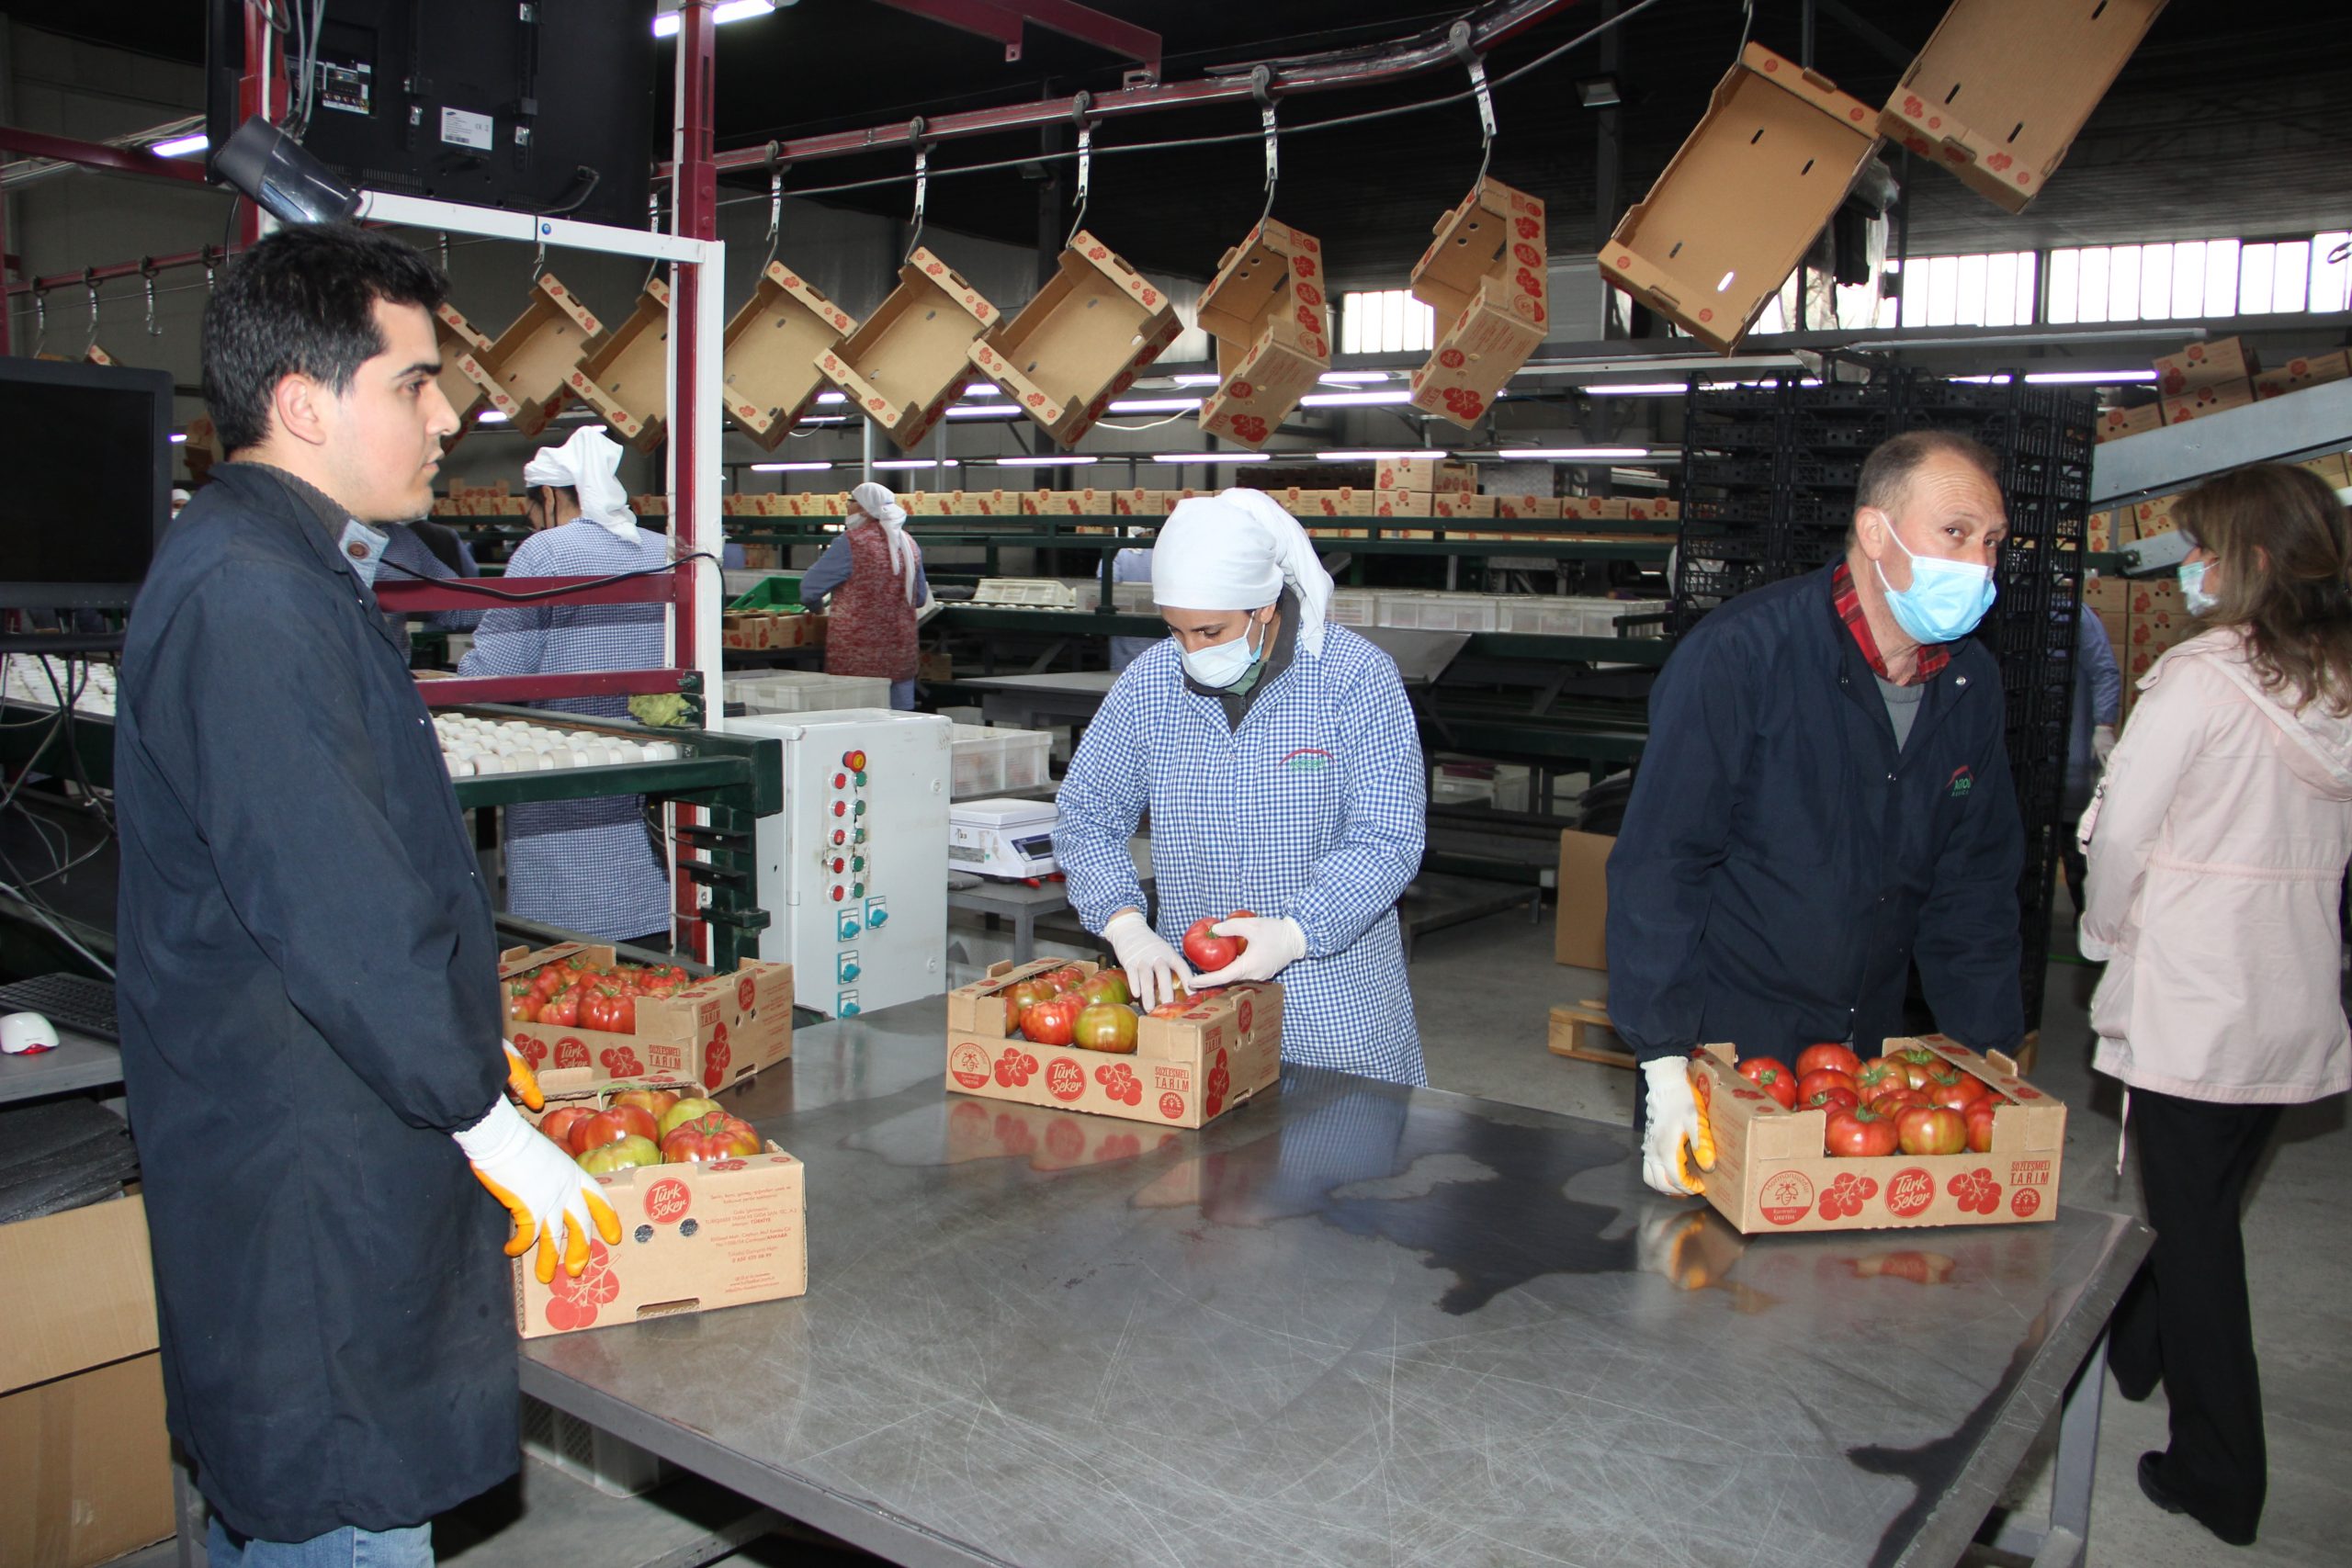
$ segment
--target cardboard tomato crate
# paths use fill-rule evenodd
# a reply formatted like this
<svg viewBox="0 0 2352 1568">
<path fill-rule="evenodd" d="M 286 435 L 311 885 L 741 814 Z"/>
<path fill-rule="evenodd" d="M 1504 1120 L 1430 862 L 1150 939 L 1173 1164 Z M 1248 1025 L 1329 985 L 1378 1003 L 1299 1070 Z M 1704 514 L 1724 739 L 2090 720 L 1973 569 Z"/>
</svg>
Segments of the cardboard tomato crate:
<svg viewBox="0 0 2352 1568">
<path fill-rule="evenodd" d="M 2256 400 L 2250 381 L 2240 378 L 2196 386 L 2176 396 L 2167 396 L 2160 405 L 2165 424 L 2171 425 L 2251 405 Z"/>
<path fill-rule="evenodd" d="M 1024 964 L 994 964 L 987 979 L 948 993 L 945 1085 L 950 1091 L 1194 1129 L 1270 1088 L 1279 1080 L 1282 990 L 1273 983 L 1244 983 L 1202 997 L 1181 1017 L 1140 1019 L 1136 1051 L 1129 1055 L 1009 1039 L 1001 994 L 1022 980 L 1067 966 L 1091 976 L 1100 967 L 1090 961 L 1037 960 Z"/>
<path fill-rule="evenodd" d="M 1372 514 L 1382 517 L 1428 518 L 1436 515 L 1433 494 L 1428 491 L 1372 491 Z"/>
<path fill-rule="evenodd" d="M 619 1219 L 622 1235 L 616 1247 L 592 1236 L 588 1265 L 576 1279 L 558 1269 L 550 1284 L 536 1278 L 534 1254 L 526 1253 L 513 1265 L 514 1296 L 519 1337 L 530 1338 L 804 1295 L 808 1290 L 805 1167 L 773 1142 L 764 1140 L 763 1153 L 731 1159 L 640 1167 L 594 1178 Z M 611 1094 L 601 1090 L 590 1096 L 563 1095 L 562 1102 L 606 1105 Z M 557 1109 L 559 1097 L 549 1095 L 548 1111 Z"/>
<path fill-rule="evenodd" d="M 1432 516 L 1452 519 L 1490 519 L 1497 515 L 1497 497 L 1466 491 L 1439 491 L 1432 494 Z"/>
<path fill-rule="evenodd" d="M 2011 212 L 2022 210 L 2040 192 L 2165 4 L 2165 0 L 2101 0 L 2093 6 L 2049 4 L 2049 0 L 1955 0 L 1871 128 L 1951 171 L 1971 188 Z"/>
<path fill-rule="evenodd" d="M 920 444 L 975 376 L 967 353 L 974 340 L 997 322 L 1000 314 L 992 304 L 929 250 L 918 247 L 899 270 L 899 283 L 869 318 L 838 344 L 817 353 L 814 361 L 824 376 L 845 394 L 852 406 L 906 451 Z"/>
<path fill-rule="evenodd" d="M 493 407 L 506 415 L 511 428 L 526 434 L 538 434 L 571 399 L 570 377 L 580 361 L 604 345 L 605 331 L 597 317 L 551 273 L 543 273 L 532 282 L 528 305 L 485 350 L 460 357 L 461 369 L 485 389 Z"/>
<path fill-rule="evenodd" d="M 1221 256 L 1218 270 L 1199 302 L 1198 324 L 1216 340 L 1219 384 L 1204 400 L 1197 417 L 1200 428 L 1254 449 L 1261 446 L 1329 368 L 1332 339 L 1319 240 L 1290 226 L 1267 218 Z"/>
<path fill-rule="evenodd" d="M 825 385 L 817 359 L 858 329 L 855 320 L 779 261 L 768 263 L 752 295 L 730 320 L 723 338 L 724 403 L 729 419 L 764 450 L 775 450 L 808 412 Z"/>
<path fill-rule="evenodd" d="M 1777 293 L 1841 202 L 1875 145 L 1879 115 L 1822 76 L 1751 42 L 1712 95 L 1710 107 L 1643 200 L 1628 209 L 1597 259 L 1603 276 L 1714 348 L 1728 355 Z"/>
<path fill-rule="evenodd" d="M 1518 520 L 1559 520 L 1563 515 L 1563 502 L 1557 497 L 1527 494 L 1499 494 L 1495 497 L 1496 504 L 1494 515 L 1499 518 Z"/>
<path fill-rule="evenodd" d="M 436 383 L 459 420 L 459 429 L 445 442 L 444 450 L 453 447 L 474 424 L 481 412 L 490 406 L 488 392 L 463 367 L 460 360 L 469 355 L 478 356 L 491 346 L 491 340 L 473 326 L 457 308 L 446 300 L 434 310 L 435 338 L 443 364 Z"/>
<path fill-rule="evenodd" d="M 2132 408 L 2102 410 L 2099 415 L 2096 439 L 2100 443 L 2120 439 L 2160 428 L 2163 423 L 2160 406 L 2154 403 Z"/>
<path fill-rule="evenodd" d="M 1065 446 L 1075 443 L 1183 330 L 1165 289 L 1144 277 L 1090 232 L 1080 230 L 1060 255 L 1057 273 L 1015 317 L 999 322 L 967 348 L 968 361 L 1004 389 L 1051 438 Z"/>
<path fill-rule="evenodd" d="M 2312 355 L 2296 355 L 2275 368 L 2260 372 L 2253 377 L 2253 389 L 2258 401 L 2311 387 L 2352 377 L 2352 365 L 2344 350 Z"/>
<path fill-rule="evenodd" d="M 2175 354 L 2159 357 L 2152 364 L 2158 377 L 2157 389 L 2162 399 L 2172 400 L 2198 388 L 2248 382 L 2258 368 L 2257 362 L 2240 339 L 2234 337 L 2208 342 L 2191 343 Z"/>
<path fill-rule="evenodd" d="M 1544 202 L 1491 178 L 1483 178 L 1462 202 L 1434 223 L 1435 237 L 1411 270 L 1409 288 L 1414 298 L 1432 308 L 1439 326 L 1437 341 L 1426 363 L 1409 378 L 1415 404 L 1466 429 L 1474 428 L 1498 393 L 1547 334 L 1547 244 Z"/>
<path fill-rule="evenodd" d="M 657 278 L 649 281 L 629 318 L 592 351 L 584 352 L 565 380 L 571 393 L 595 409 L 623 444 L 648 454 L 662 445 L 668 409 L 668 342 L 672 300 L 667 284 Z"/>
<path fill-rule="evenodd" d="M 707 1093 L 729 1086 L 791 1055 L 792 966 L 746 959 L 735 973 L 692 981 L 668 998 L 639 997 L 636 1005 L 636 1032 L 623 1033 L 506 1020 L 506 1038 L 533 1066 L 548 1093 L 591 1091 L 620 1082 L 653 1080 L 699 1084 Z M 615 950 L 607 945 L 564 943 L 538 950 L 514 948 L 503 953 L 499 974 L 503 1007 L 505 981 L 578 954 L 601 966 L 615 964 Z"/>
<path fill-rule="evenodd" d="M 1693 1058 L 1690 1076 L 1710 1120 L 1716 1149 L 1715 1166 L 1705 1173 L 1706 1199 L 1742 1234 L 2049 1222 L 2058 1201 L 2066 1112 L 2064 1103 L 2024 1082 L 2011 1059 L 1998 1053 L 1980 1055 L 1940 1035 L 1886 1041 L 1886 1048 L 1921 1044 L 2018 1103 L 1997 1110 L 1990 1153 L 1835 1158 L 1825 1154 L 1826 1111 L 1783 1109 L 1737 1073 L 1731 1045 L 1706 1045 Z"/>
<path fill-rule="evenodd" d="M 1426 493 L 1474 492 L 1476 477 L 1471 466 L 1430 457 L 1377 458 L 1374 489 L 1380 492 L 1412 491 Z"/>
</svg>

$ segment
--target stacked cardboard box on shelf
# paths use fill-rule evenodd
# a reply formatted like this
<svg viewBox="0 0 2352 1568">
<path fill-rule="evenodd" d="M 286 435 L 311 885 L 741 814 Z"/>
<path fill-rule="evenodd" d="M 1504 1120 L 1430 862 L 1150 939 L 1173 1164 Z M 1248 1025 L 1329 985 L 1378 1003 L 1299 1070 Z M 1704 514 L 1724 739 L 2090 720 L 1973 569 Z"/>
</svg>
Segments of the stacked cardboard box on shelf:
<svg viewBox="0 0 2352 1568">
<path fill-rule="evenodd" d="M 2176 354 L 2154 360 L 2164 423 L 2168 425 L 2252 404 L 2256 400 L 2251 377 L 2257 367 L 2252 352 L 2238 339 L 2231 338 L 2210 343 L 2192 343 Z"/>
<path fill-rule="evenodd" d="M 2314 386 L 2352 377 L 2352 361 L 2343 350 L 2319 355 L 2295 356 L 2275 368 L 2260 372 L 2253 377 L 2253 389 L 2257 400 L 2267 400 Z"/>
</svg>

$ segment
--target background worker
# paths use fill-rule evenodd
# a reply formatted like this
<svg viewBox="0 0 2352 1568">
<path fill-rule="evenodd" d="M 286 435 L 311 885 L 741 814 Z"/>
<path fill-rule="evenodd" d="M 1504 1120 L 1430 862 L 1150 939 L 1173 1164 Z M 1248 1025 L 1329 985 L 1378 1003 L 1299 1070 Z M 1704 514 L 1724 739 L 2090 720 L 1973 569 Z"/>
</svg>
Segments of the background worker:
<svg viewBox="0 0 2352 1568">
<path fill-rule="evenodd" d="M 803 575 L 800 589 L 802 604 L 813 610 L 822 602 L 829 613 L 824 665 L 828 673 L 888 680 L 892 708 L 910 711 L 915 705 L 915 678 L 919 668 L 918 612 L 934 608 L 918 545 L 905 531 L 907 513 L 886 486 L 868 481 L 855 486 L 847 503 L 845 526 Z"/>
<path fill-rule="evenodd" d="M 1426 836 L 1426 782 L 1417 728 L 1394 660 L 1363 637 L 1325 619 L 1332 584 L 1300 525 L 1261 491 L 1235 490 L 1178 503 L 1152 555 L 1155 598 L 1170 633 L 1121 673 L 1078 748 L 1059 793 L 1055 850 L 1081 921 L 1113 945 L 1146 1010 L 1168 998 L 1175 984 L 1212 987 L 1245 980 L 1279 980 L 1283 987 L 1283 1058 L 1407 1084 L 1427 1083 L 1395 906 L 1419 865 Z M 1194 976 L 1173 943 L 1204 917 L 1249 945 L 1227 968 Z M 1159 903 L 1157 926 L 1149 921 L 1129 842 L 1148 811 Z"/>
<path fill-rule="evenodd" d="M 116 716 L 120 1053 L 150 1224 L 168 1421 L 209 1506 L 212 1568 L 326 1563 L 430 1564 L 429 1519 L 514 1473 L 517 1461 L 515 1345 L 505 1218 L 488 1184 L 516 1210 L 514 1246 L 561 1235 L 571 1273 L 587 1262 L 589 1228 L 617 1243 L 617 1220 L 590 1179 L 507 1103 L 491 907 L 401 638 L 387 625 L 370 588 L 390 524 L 422 514 L 454 414 L 436 384 L 439 274 L 389 236 L 337 226 L 280 229 L 226 267 L 204 316 L 203 392 L 228 456 L 161 542 L 130 620 Z"/>
<path fill-rule="evenodd" d="M 1708 615 L 1679 642 L 1651 692 L 1649 739 L 1607 871 L 1611 1018 L 1643 1066 L 1636 1104 L 1645 1179 L 1662 1192 L 1685 1193 L 1675 1155 L 1698 1117 L 1681 1058 L 1697 1043 L 1724 1042 L 1790 1064 L 1806 1043 L 1844 1041 L 1871 1054 L 1885 1037 L 1904 1034 L 1906 981 L 1915 963 L 1938 1028 L 1976 1049 L 2013 1050 L 2023 1035 L 2018 887 L 2024 841 L 2006 756 L 2004 700 L 1993 655 L 1969 637 L 1994 600 L 1992 573 L 2007 525 L 1990 453 L 1965 436 L 1921 430 L 1884 442 L 1863 463 L 1844 558 L 1830 567 L 1743 594 Z"/>
<path fill-rule="evenodd" d="M 2074 685 L 2061 812 L 2061 862 L 2070 897 L 2078 914 L 2085 906 L 2086 860 L 2072 829 L 2090 802 L 2094 787 L 2117 741 L 2122 686 L 2121 672 L 2103 623 L 2088 606 L 2077 606 Z"/>
<path fill-rule="evenodd" d="M 673 898 L 664 857 L 657 854 L 645 824 L 642 796 L 526 803 L 505 807 L 506 904 L 513 914 L 607 941 L 666 951 L 671 947 Z M 524 470 L 526 516 L 534 531 L 514 552 L 504 575 L 509 581 L 556 576 L 596 577 L 667 569 L 671 559 L 664 537 L 639 526 L 617 477 L 621 448 L 600 431 L 583 427 L 560 446 L 537 450 Z M 457 672 L 463 677 L 650 669 L 667 664 L 663 606 L 647 604 L 504 606 L 483 614 Z M 536 705 L 610 719 L 629 716 L 625 695 L 554 699 Z"/>
</svg>

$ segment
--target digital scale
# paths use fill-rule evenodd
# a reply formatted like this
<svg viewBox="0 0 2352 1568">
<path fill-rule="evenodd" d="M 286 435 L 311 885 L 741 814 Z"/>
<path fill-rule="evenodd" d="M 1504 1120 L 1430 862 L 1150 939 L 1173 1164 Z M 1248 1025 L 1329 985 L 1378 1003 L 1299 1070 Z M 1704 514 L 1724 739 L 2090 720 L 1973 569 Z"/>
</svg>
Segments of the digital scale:
<svg viewBox="0 0 2352 1568">
<path fill-rule="evenodd" d="M 950 811 L 949 867 L 995 879 L 1025 880 L 1051 876 L 1058 871 L 1051 835 L 1059 819 L 1055 803 L 1014 798 L 990 798 L 954 803 Z"/>
</svg>

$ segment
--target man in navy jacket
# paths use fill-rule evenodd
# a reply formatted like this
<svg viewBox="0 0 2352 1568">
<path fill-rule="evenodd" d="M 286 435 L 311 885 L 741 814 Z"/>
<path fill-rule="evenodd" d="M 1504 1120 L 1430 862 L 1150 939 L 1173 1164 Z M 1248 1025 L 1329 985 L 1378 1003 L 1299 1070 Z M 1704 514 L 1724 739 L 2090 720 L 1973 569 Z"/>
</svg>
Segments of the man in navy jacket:
<svg viewBox="0 0 2352 1568">
<path fill-rule="evenodd" d="M 1843 561 L 1743 595 L 1703 618 L 1677 649 L 1651 693 L 1651 736 L 1608 870 L 1611 1018 L 1643 1066 L 1645 1179 L 1660 1190 L 1684 1193 L 1675 1146 L 1697 1119 L 1681 1059 L 1697 1043 L 1722 1043 L 1790 1062 L 1809 1043 L 1849 1042 L 1865 1057 L 1902 1028 L 1907 976 L 1915 962 L 1939 1029 L 1979 1049 L 2013 1049 L 2022 1034 L 2018 901 L 2023 840 L 2004 746 L 2005 705 L 1993 656 L 1968 637 L 1987 607 L 2006 515 L 1990 454 L 1968 437 L 1923 430 L 1885 442 L 1864 463 Z"/>
</svg>

